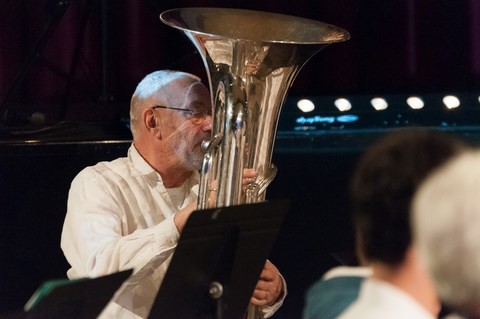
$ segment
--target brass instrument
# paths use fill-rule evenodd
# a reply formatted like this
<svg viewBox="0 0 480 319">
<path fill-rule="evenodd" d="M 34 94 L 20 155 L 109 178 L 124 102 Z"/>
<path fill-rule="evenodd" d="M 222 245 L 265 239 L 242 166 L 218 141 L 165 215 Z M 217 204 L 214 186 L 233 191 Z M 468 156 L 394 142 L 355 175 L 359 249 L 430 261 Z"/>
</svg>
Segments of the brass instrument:
<svg viewBox="0 0 480 319">
<path fill-rule="evenodd" d="M 276 175 L 276 168 L 271 162 L 279 115 L 289 89 L 299 71 L 310 58 L 329 44 L 349 40 L 349 32 L 332 25 L 308 19 L 273 13 L 247 10 L 218 8 L 181 8 L 163 12 L 160 16 L 161 21 L 170 26 L 181 30 L 193 43 L 199 52 L 206 67 L 212 99 L 213 128 L 211 141 L 206 144 L 206 152 L 202 168 L 198 204 L 198 209 L 259 202 L 265 199 L 265 190 Z M 257 179 L 246 187 L 242 185 L 243 168 L 254 168 L 257 173 Z M 258 318 L 253 313 L 249 309 L 249 318 Z"/>
</svg>

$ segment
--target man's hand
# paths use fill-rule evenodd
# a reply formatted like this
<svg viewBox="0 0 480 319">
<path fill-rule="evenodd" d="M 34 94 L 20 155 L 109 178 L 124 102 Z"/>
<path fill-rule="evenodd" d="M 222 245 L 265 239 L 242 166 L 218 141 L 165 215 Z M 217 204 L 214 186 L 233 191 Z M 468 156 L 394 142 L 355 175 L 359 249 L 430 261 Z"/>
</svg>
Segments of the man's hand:
<svg viewBox="0 0 480 319">
<path fill-rule="evenodd" d="M 175 213 L 174 218 L 174 222 L 177 229 L 180 233 L 182 232 L 187 220 L 192 213 L 196 210 L 197 206 L 197 201 L 193 201 L 185 207 L 179 211 Z"/>
<path fill-rule="evenodd" d="M 248 185 L 248 184 L 253 182 L 256 180 L 257 174 L 255 170 L 250 168 L 244 168 L 243 171 L 243 180 L 242 178 L 243 185 Z"/>
<path fill-rule="evenodd" d="M 175 214 L 174 218 L 174 222 L 179 232 L 182 232 L 184 226 L 191 213 L 197 209 L 197 201 L 191 203 L 187 206 Z M 242 178 L 243 185 L 247 185 L 255 181 L 257 174 L 255 170 L 246 167 L 243 171 L 243 180 Z M 209 196 L 207 200 L 207 209 L 213 207 L 213 205 L 208 203 L 208 202 L 213 203 L 215 202 L 216 195 L 218 184 L 216 180 L 211 182 Z"/>
<path fill-rule="evenodd" d="M 257 306 L 262 306 L 266 305 L 271 306 L 283 295 L 284 288 L 283 287 L 283 282 L 280 275 L 278 270 L 268 259 L 261 273 L 259 281 L 258 281 L 253 294 L 250 300 L 250 303 Z"/>
</svg>

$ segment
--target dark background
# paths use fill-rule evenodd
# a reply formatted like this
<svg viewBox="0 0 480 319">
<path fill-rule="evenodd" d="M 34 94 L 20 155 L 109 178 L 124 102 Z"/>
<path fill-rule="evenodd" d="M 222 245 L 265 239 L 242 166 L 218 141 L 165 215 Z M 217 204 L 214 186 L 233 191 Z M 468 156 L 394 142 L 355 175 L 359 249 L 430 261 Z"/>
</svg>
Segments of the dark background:
<svg viewBox="0 0 480 319">
<path fill-rule="evenodd" d="M 228 7 L 270 11 L 318 20 L 344 28 L 352 34 L 349 41 L 330 46 L 312 58 L 298 76 L 290 92 L 291 96 L 314 95 L 377 94 L 473 91 L 478 87 L 480 79 L 480 4 L 474 0 L 396 0 L 390 1 L 372 0 L 368 1 L 354 0 L 322 1 L 316 0 L 284 1 L 171 1 L 149 0 L 99 1 L 87 0 L 53 1 L 3 0 L 0 9 L 0 100 L 4 104 L 7 96 L 11 118 L 21 113 L 45 112 L 47 122 L 54 123 L 60 120 L 114 121 L 127 116 L 129 98 L 137 83 L 148 73 L 158 69 L 170 68 L 193 72 L 206 79 L 204 67 L 192 44 L 180 32 L 161 23 L 159 13 L 172 8 L 203 6 Z M 20 71 L 24 69 L 25 62 L 35 48 L 40 49 L 14 93 L 10 92 Z M 57 3 L 68 3 L 63 8 Z"/>
<path fill-rule="evenodd" d="M 199 56 L 185 36 L 160 22 L 158 14 L 170 8 L 202 6 L 228 7 L 278 12 L 322 21 L 347 29 L 352 36 L 349 41 L 332 45 L 313 57 L 301 71 L 294 83 L 281 115 L 273 159 L 279 173 L 267 192 L 267 198 L 290 198 L 291 208 L 271 256 L 288 281 L 289 295 L 277 318 L 298 318 L 301 314 L 305 290 L 331 266 L 352 262 L 353 237 L 350 229 L 348 183 L 358 157 L 367 146 L 384 133 L 401 127 L 426 126 L 447 131 L 475 144 L 478 138 L 480 63 L 480 4 L 476 0 L 386 1 L 339 0 L 335 1 L 192 1 L 88 0 L 66 1 L 63 7 L 56 1 L 3 0 L 0 5 L 0 211 L 1 215 L 0 242 L 0 312 L 20 308 L 43 280 L 65 277 L 67 265 L 60 250 L 59 241 L 70 181 L 82 167 L 125 155 L 130 142 L 130 135 L 127 128 L 129 100 L 136 85 L 146 74 L 158 69 L 178 69 L 195 73 L 206 80 L 206 74 Z M 339 116 L 332 103 L 335 97 L 350 97 L 355 105 L 350 113 L 359 116 L 361 121 L 350 125 L 317 125 L 313 131 L 301 133 L 295 130 L 295 119 L 301 115 L 295 108 L 295 99 L 302 97 L 317 99 L 321 108 L 314 115 Z M 372 96 L 386 96 L 393 102 L 387 111 L 375 112 L 367 104 Z M 447 111 L 441 104 L 443 94 L 458 94 L 464 98 L 461 108 Z M 404 106 L 404 99 L 412 94 L 424 96 L 428 105 L 422 110 L 413 111 Z"/>
</svg>

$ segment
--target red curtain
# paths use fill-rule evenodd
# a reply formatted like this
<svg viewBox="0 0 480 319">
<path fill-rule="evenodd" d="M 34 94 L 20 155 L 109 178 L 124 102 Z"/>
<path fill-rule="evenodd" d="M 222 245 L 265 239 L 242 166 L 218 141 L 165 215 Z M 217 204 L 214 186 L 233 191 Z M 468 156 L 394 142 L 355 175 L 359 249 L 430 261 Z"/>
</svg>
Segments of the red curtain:
<svg viewBox="0 0 480 319">
<path fill-rule="evenodd" d="M 113 113 L 128 114 L 128 102 L 136 84 L 146 74 L 154 70 L 164 68 L 179 69 L 195 73 L 206 80 L 206 74 L 202 63 L 192 44 L 179 31 L 163 25 L 158 18 L 163 10 L 179 7 L 212 6 L 221 7 L 226 5 L 220 1 L 155 1 L 125 0 L 121 1 L 101 0 L 51 1 L 3 0 L 0 15 L 1 27 L 0 68 L 0 101 L 5 101 L 8 96 L 9 110 L 43 111 L 53 120 L 70 119 L 82 120 L 89 119 L 100 119 Z M 301 71 L 294 89 L 300 94 L 308 94 L 315 86 L 314 94 L 319 94 L 339 84 L 343 87 L 349 76 L 344 72 L 355 61 L 348 55 L 349 49 L 344 45 L 342 49 L 332 52 L 320 61 L 322 70 L 316 71 L 314 66 Z M 345 11 L 340 8 L 346 3 L 323 5 L 301 2 L 293 6 L 287 1 L 230 1 L 228 7 L 277 12 L 321 20 L 328 17 L 327 22 L 348 28 L 348 24 L 357 9 Z M 36 40 L 43 37 L 45 41 L 38 51 L 38 55 L 23 76 L 21 83 L 15 83 L 15 79 L 25 66 L 25 62 L 35 47 Z M 47 30 L 51 33 L 45 36 L 45 28 L 50 18 L 59 23 Z M 69 3 L 63 12 L 59 7 L 59 3 Z M 14 94 L 11 87 L 16 85 Z"/>
<path fill-rule="evenodd" d="M 157 69 L 168 68 L 193 72 L 205 79 L 205 70 L 192 44 L 179 31 L 161 24 L 159 14 L 165 10 L 178 7 L 211 6 L 227 6 L 223 1 L 99 0 L 35 0 L 2 0 L 0 7 L 0 102 L 3 107 L 7 99 L 9 110 L 46 112 L 53 121 L 66 119 L 83 120 L 106 120 L 128 115 L 129 99 L 138 81 L 146 74 Z M 398 0 L 394 1 L 374 0 L 365 5 L 362 1 L 349 0 L 327 1 L 310 0 L 290 1 L 244 1 L 229 1 L 228 7 L 279 12 L 327 22 L 347 29 L 351 34 L 351 40 L 330 46 L 311 59 L 300 73 L 290 91 L 290 95 L 318 95 L 379 93 L 412 90 L 439 90 L 472 88 L 479 84 L 478 65 L 478 43 L 472 43 L 472 39 L 479 39 L 477 20 L 473 21 L 468 2 Z M 44 40 L 30 66 L 25 69 L 25 64 L 42 35 Z M 21 82 L 15 82 L 22 70 L 26 70 Z M 49 29 L 45 28 L 51 20 L 59 22 Z M 67 3 L 63 13 L 59 3 Z"/>
</svg>

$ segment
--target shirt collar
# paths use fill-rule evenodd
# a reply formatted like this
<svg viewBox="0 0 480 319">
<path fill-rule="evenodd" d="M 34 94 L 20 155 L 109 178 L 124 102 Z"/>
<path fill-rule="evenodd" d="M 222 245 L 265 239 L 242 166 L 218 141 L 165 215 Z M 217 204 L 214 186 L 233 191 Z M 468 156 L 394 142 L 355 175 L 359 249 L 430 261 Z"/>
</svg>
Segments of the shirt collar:
<svg viewBox="0 0 480 319">
<path fill-rule="evenodd" d="M 128 151 L 128 157 L 133 166 L 135 172 L 131 175 L 136 176 L 147 175 L 153 173 L 151 172 L 156 172 L 153 167 L 148 164 L 144 158 L 143 158 L 135 147 L 133 142 Z"/>
</svg>

